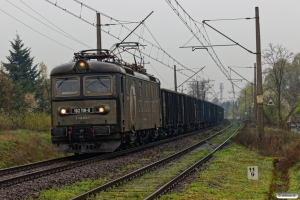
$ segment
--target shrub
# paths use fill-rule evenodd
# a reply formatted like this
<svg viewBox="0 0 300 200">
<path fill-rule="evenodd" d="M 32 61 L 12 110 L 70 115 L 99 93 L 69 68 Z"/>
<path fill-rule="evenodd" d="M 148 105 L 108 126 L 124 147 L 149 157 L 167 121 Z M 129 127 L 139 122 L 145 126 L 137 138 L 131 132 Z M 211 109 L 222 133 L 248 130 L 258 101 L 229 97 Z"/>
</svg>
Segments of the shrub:
<svg viewBox="0 0 300 200">
<path fill-rule="evenodd" d="M 288 169 L 300 160 L 300 135 L 295 133 L 280 129 L 277 128 L 267 127 L 264 130 L 265 132 L 261 140 L 259 138 L 257 132 L 257 128 L 248 124 L 241 131 L 233 140 L 237 143 L 252 149 L 257 149 L 261 155 L 275 157 L 284 157 L 278 164 L 278 169 L 283 172 L 287 172 Z"/>
<path fill-rule="evenodd" d="M 4 113 L 0 113 L 0 129 L 2 130 L 17 129 L 15 128 L 24 129 L 38 131 L 49 131 L 51 126 L 51 119 L 50 115 L 49 115 L 44 112 L 29 112 L 27 111 L 23 113 L 14 114 L 11 116 L 9 116 Z"/>
</svg>

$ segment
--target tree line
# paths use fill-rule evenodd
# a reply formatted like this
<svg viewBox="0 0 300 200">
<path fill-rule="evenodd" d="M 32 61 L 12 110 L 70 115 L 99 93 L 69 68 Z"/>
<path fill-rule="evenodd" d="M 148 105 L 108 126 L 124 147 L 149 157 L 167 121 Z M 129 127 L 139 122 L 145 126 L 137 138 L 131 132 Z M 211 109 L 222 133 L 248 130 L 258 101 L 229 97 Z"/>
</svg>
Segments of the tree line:
<svg viewBox="0 0 300 200">
<path fill-rule="evenodd" d="M 263 85 L 264 107 L 263 105 L 264 119 L 265 123 L 269 125 L 275 125 L 281 128 L 287 128 L 287 120 L 300 122 L 300 102 L 300 53 L 294 54 L 282 45 L 269 44 L 267 48 L 262 52 L 263 68 L 264 68 L 263 75 Z M 210 101 L 223 107 L 225 111 L 225 118 L 248 120 L 253 119 L 254 115 L 254 92 L 253 83 L 245 86 L 236 94 L 238 95 L 237 99 L 233 99 L 221 102 L 217 99 L 217 94 L 209 92 L 210 87 L 209 80 L 202 80 L 188 81 L 188 94 L 195 97 Z M 274 105 L 266 105 L 270 98 L 274 103 Z M 214 98 L 208 99 L 206 93 L 212 94 Z"/>
<path fill-rule="evenodd" d="M 300 53 L 294 54 L 282 45 L 269 44 L 267 48 L 262 52 L 263 66 L 263 88 L 264 104 L 263 108 L 264 114 L 264 120 L 266 124 L 277 126 L 281 128 L 287 128 L 287 121 L 299 121 L 300 107 Z M 254 105 L 253 94 L 253 87 L 251 84 L 247 84 L 240 92 L 237 101 L 238 106 L 237 113 L 242 119 L 249 119 L 253 118 L 253 109 Z M 274 102 L 274 105 L 266 105 L 270 99 Z"/>
<path fill-rule="evenodd" d="M 31 48 L 25 47 L 19 35 L 17 34 L 15 39 L 10 42 L 11 46 L 11 50 L 9 50 L 9 54 L 10 55 L 6 56 L 7 62 L 1 62 L 0 77 L 0 82 L 2 87 L 0 87 L 0 104 L 1 112 L 9 115 L 7 116 L 13 116 L 21 113 L 28 112 L 45 112 L 50 113 L 50 81 L 49 77 L 47 73 L 47 66 L 42 62 L 38 64 L 34 64 L 34 57 L 31 56 Z"/>
</svg>

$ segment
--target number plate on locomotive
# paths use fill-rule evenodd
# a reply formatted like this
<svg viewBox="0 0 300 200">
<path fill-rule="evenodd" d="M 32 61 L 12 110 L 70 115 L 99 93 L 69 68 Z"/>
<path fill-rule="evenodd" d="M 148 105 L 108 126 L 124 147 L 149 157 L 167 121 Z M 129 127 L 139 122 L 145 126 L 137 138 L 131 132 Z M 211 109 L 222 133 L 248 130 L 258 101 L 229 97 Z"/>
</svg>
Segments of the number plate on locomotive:
<svg viewBox="0 0 300 200">
<path fill-rule="evenodd" d="M 93 109 L 91 108 L 74 108 L 76 109 L 72 109 L 72 113 L 89 113 L 93 112 Z"/>
</svg>

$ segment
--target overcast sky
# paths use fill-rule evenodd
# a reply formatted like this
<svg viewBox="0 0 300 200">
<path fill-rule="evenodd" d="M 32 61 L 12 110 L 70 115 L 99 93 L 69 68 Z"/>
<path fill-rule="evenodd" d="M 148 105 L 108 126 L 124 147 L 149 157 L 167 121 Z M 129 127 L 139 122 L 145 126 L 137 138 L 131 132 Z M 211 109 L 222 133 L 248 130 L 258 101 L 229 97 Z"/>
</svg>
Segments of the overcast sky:
<svg viewBox="0 0 300 200">
<path fill-rule="evenodd" d="M 43 0 L 36 1 L 22 0 L 0 0 L 0 23 L 1 27 L 0 38 L 0 61 L 5 62 L 11 48 L 10 41 L 16 38 L 16 32 L 20 35 L 25 47 L 31 47 L 31 56 L 35 56 L 34 63 L 44 62 L 48 67 L 49 72 L 56 66 L 71 60 L 74 52 L 92 48 L 96 48 L 96 30 L 94 26 L 66 12 Z M 228 101 L 233 94 L 227 93 L 232 90 L 230 83 L 214 62 L 206 50 L 193 50 L 189 48 L 178 48 L 184 46 L 201 46 L 188 29 L 173 11 L 166 1 L 160 0 L 108 0 L 87 0 L 82 2 L 111 18 L 131 22 L 138 22 L 143 20 L 151 11 L 155 11 L 145 22 L 147 28 L 140 27 L 134 32 L 139 35 L 143 33 L 144 38 L 152 43 L 157 45 L 156 41 L 166 52 L 184 66 L 196 71 L 205 66 L 199 76 L 211 80 L 215 93 L 219 92 L 220 83 L 224 84 L 223 97 Z M 215 19 L 231 19 L 251 17 L 255 17 L 255 7 L 259 6 L 262 50 L 266 49 L 269 43 L 280 44 L 294 53 L 300 53 L 300 0 L 280 0 L 225 0 L 190 0 L 186 1 L 180 0 L 178 2 L 193 19 L 199 22 Z M 208 23 L 251 51 L 256 52 L 255 29 L 255 19 L 246 20 L 212 21 Z M 256 56 L 237 46 L 228 46 L 226 47 L 215 47 L 214 49 L 219 59 L 225 68 L 229 70 L 228 66 L 237 66 L 252 67 L 256 61 Z M 151 63 L 146 65 L 147 72 L 159 78 L 163 88 L 174 89 L 173 70 L 145 56 L 146 61 Z M 91 23 L 95 23 L 95 12 L 81 6 L 72 0 L 49 0 Z M 202 31 L 206 31 L 212 45 L 218 45 L 231 44 L 233 43 L 206 26 Z M 106 33 L 102 31 L 102 49 L 108 49 L 119 41 Z M 104 29 L 117 37 L 124 38 L 126 34 L 125 28 L 121 30 L 121 26 L 114 25 L 109 27 L 105 25 Z M 250 81 L 253 81 L 253 68 L 232 68 Z M 110 24 L 117 23 L 101 15 L 101 23 Z M 178 73 L 178 86 L 188 78 Z M 132 30 L 138 23 L 123 24 Z M 235 83 L 242 88 L 246 81 Z M 148 45 L 144 51 L 150 52 L 152 46 Z M 232 71 L 232 79 L 240 79 Z M 160 58 L 165 60 L 167 56 L 160 54 Z M 138 40 L 133 37 L 125 41 Z M 183 89 L 188 87 L 185 83 Z M 203 26 L 199 23 L 199 29 Z M 180 65 L 178 69 L 184 69 Z M 236 93 L 240 90 L 235 88 Z M 175 5 L 174 0 L 170 1 Z M 66 34 L 71 35 L 66 38 Z"/>
</svg>

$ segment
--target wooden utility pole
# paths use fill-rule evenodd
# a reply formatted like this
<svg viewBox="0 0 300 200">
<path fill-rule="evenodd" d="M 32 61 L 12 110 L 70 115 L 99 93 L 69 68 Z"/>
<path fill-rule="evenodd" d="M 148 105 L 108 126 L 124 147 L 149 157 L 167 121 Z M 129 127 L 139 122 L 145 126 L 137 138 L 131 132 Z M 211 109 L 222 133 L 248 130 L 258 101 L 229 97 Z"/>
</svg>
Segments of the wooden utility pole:
<svg viewBox="0 0 300 200">
<path fill-rule="evenodd" d="M 245 89 L 245 121 L 247 118 L 247 112 L 246 99 L 246 87 Z"/>
<path fill-rule="evenodd" d="M 176 65 L 174 65 L 174 82 L 175 88 L 175 92 L 177 92 L 177 83 L 176 70 Z"/>
<path fill-rule="evenodd" d="M 96 13 L 97 23 L 96 27 L 97 31 L 96 29 L 97 33 L 97 46 L 98 52 L 97 50 L 98 55 L 100 55 L 102 47 L 101 38 L 101 26 L 100 17 L 100 13 Z M 98 61 L 101 61 L 101 59 L 98 59 Z"/>
<path fill-rule="evenodd" d="M 234 119 L 234 99 L 233 101 L 233 121 Z"/>
<path fill-rule="evenodd" d="M 256 49 L 257 77 L 257 120 L 258 130 L 258 134 L 261 140 L 264 133 L 264 125 L 263 106 L 263 98 L 262 79 L 262 75 L 261 56 L 261 45 L 260 34 L 259 15 L 259 8 L 257 7 L 255 7 L 255 11 L 256 31 Z"/>
<path fill-rule="evenodd" d="M 257 98 L 256 100 L 257 94 L 257 89 L 256 74 L 256 63 L 254 63 L 254 82 L 253 86 L 254 92 L 253 96 L 254 108 L 254 115 L 253 113 L 254 119 L 254 124 L 257 124 Z"/>
</svg>

